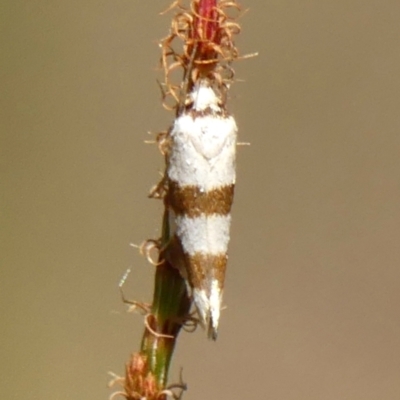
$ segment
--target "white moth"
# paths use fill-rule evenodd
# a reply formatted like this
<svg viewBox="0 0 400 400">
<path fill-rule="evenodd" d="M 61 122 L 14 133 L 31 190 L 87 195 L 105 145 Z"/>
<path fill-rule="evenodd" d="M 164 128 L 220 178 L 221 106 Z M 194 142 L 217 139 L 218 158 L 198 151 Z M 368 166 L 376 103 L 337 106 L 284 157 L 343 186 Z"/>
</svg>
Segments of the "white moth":
<svg viewBox="0 0 400 400">
<path fill-rule="evenodd" d="M 174 235 L 166 255 L 179 254 L 183 262 L 178 267 L 182 275 L 186 280 L 202 323 L 208 330 L 209 337 L 216 339 L 218 327 L 227 261 L 227 254 L 231 217 L 230 213 L 235 183 L 235 161 L 237 130 L 235 120 L 225 110 L 222 102 L 206 80 L 201 80 L 192 90 L 181 114 L 177 117 L 169 134 L 170 145 L 167 157 L 167 188 L 166 202 L 170 215 L 170 224 L 173 228 Z"/>
</svg>

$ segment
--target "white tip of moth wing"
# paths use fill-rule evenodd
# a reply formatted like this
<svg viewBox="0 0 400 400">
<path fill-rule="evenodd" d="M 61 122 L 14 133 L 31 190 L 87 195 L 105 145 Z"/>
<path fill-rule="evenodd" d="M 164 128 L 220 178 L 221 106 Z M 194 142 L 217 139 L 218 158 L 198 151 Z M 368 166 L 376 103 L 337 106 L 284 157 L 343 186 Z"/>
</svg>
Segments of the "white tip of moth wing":
<svg viewBox="0 0 400 400">
<path fill-rule="evenodd" d="M 199 315 L 201 324 L 204 328 L 208 323 L 209 317 L 209 308 L 210 310 L 209 300 L 207 296 L 205 291 L 202 289 L 198 289 L 194 288 L 193 291 L 193 299 Z"/>
<path fill-rule="evenodd" d="M 213 281 L 209 298 L 206 293 L 203 289 L 193 289 L 193 296 L 194 302 L 198 311 L 199 316 L 201 325 L 208 328 L 208 337 L 211 339 L 216 340 L 218 331 L 218 326 L 220 317 L 221 299 L 221 291 L 217 281 Z"/>
<path fill-rule="evenodd" d="M 222 295 L 218 281 L 214 280 L 213 279 L 209 301 L 210 307 L 210 314 L 208 332 L 208 337 L 214 340 L 218 339 L 217 338 L 218 328 L 220 316 L 221 304 L 221 299 Z"/>
</svg>

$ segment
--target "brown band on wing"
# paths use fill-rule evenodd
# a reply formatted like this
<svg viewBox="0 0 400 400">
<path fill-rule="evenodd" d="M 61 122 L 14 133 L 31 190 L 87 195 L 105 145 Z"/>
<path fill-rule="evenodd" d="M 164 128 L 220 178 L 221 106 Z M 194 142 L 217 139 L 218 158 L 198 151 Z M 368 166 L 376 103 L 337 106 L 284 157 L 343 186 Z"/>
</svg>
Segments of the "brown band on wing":
<svg viewBox="0 0 400 400">
<path fill-rule="evenodd" d="M 229 215 L 233 201 L 234 185 L 228 185 L 213 189 L 209 191 L 203 191 L 197 186 L 192 185 L 180 187 L 175 181 L 170 181 L 168 185 L 168 190 L 166 196 L 167 205 L 178 215 L 185 215 L 192 218 L 202 215 L 210 215 L 214 214 L 223 215 Z"/>
<path fill-rule="evenodd" d="M 212 280 L 217 280 L 219 284 L 219 288 L 222 290 L 224 286 L 225 273 L 227 264 L 227 254 L 211 255 L 201 253 L 197 253 L 193 255 L 187 255 L 187 261 L 189 268 L 188 273 L 190 285 L 194 288 L 204 289 L 207 293 Z"/>
</svg>

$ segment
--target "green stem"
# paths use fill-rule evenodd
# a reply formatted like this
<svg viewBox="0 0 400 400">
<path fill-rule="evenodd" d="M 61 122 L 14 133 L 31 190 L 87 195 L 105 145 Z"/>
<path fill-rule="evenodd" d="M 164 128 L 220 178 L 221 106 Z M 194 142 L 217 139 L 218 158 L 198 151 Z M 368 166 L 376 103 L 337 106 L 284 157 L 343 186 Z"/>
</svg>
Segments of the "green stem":
<svg viewBox="0 0 400 400">
<path fill-rule="evenodd" d="M 165 388 L 168 379 L 168 372 L 176 341 L 182 325 L 190 310 L 191 302 L 188 296 L 185 282 L 177 269 L 164 259 L 163 250 L 160 253 L 160 263 L 157 267 L 155 279 L 155 287 L 153 300 L 151 314 L 147 320 L 148 326 L 145 330 L 142 342 L 141 350 L 147 357 L 149 371 L 154 375 L 158 385 L 161 388 Z M 163 225 L 163 233 L 161 243 L 163 249 L 170 239 L 170 231 L 168 221 L 168 210 L 164 212 Z"/>
</svg>

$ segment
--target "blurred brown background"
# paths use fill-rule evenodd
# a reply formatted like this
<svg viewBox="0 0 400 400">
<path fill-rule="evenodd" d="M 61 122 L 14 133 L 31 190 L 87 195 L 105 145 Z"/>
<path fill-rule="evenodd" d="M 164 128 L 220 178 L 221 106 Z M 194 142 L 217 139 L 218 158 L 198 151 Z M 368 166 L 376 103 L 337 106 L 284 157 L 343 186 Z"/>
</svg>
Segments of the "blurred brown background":
<svg viewBox="0 0 400 400">
<path fill-rule="evenodd" d="M 243 33 L 238 42 L 243 54 L 259 50 L 260 57 L 236 63 L 237 77 L 247 82 L 234 84 L 229 106 L 238 120 L 241 140 L 251 142 L 251 147 L 239 147 L 238 178 L 226 295 L 218 343 L 207 342 L 204 332 L 181 335 L 170 379 L 177 382 L 181 365 L 189 388 L 186 399 L 363 400 L 400 399 L 400 210 L 400 134 L 400 3 L 396 1 L 349 0 L 312 1 L 242 1 L 251 10 L 242 19 Z M 153 269 L 128 245 L 159 234 L 162 204 L 145 198 L 150 187 L 157 181 L 164 162 L 155 147 L 143 144 L 148 132 L 166 129 L 173 116 L 162 110 L 156 79 L 159 53 L 156 41 L 167 34 L 170 16 L 158 16 L 169 1 L 108 0 L 4 1 L 0 4 L 1 78 L 0 112 L 1 146 L 1 243 L 0 298 L 1 392 L 3 399 L 108 399 L 107 371 L 121 373 L 130 353 L 138 348 L 142 330 L 141 316 L 126 314 L 117 289 L 118 280 L 129 265 L 133 270 L 124 289 L 129 298 L 150 301 Z"/>
</svg>

